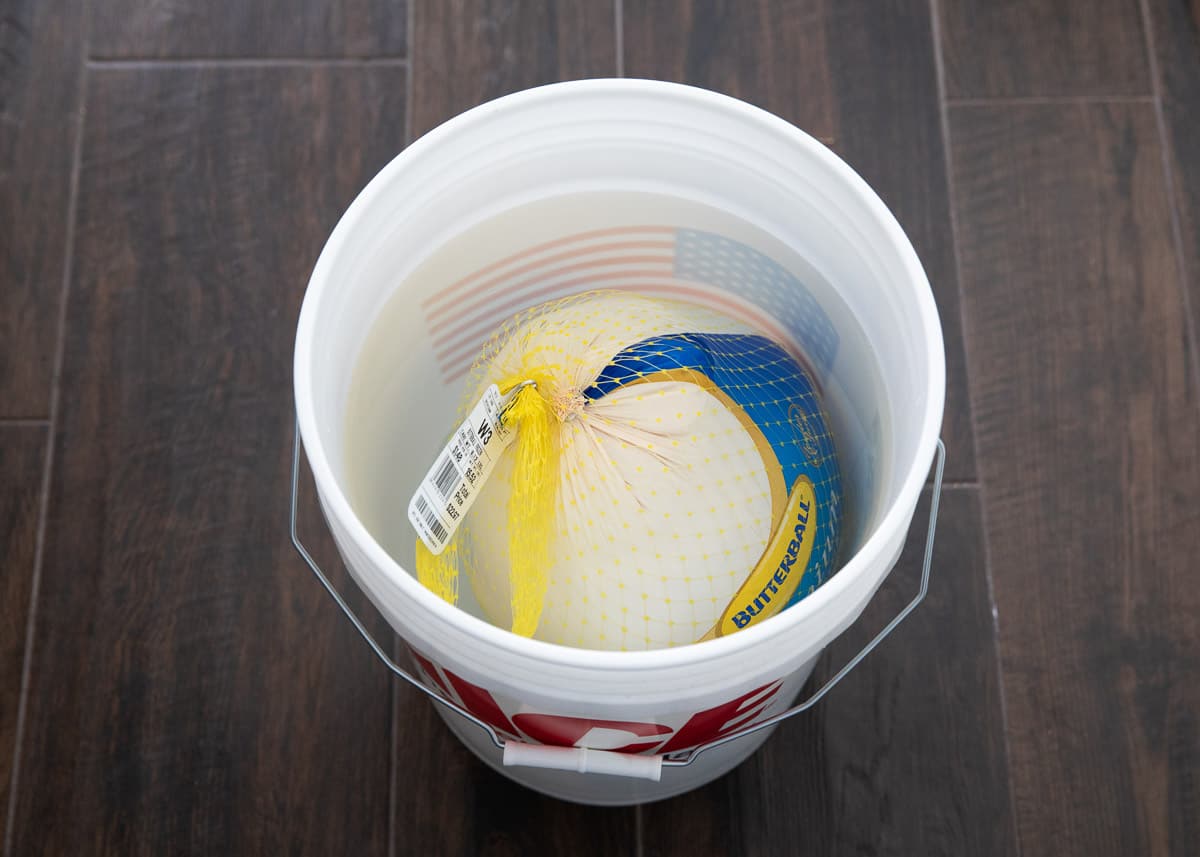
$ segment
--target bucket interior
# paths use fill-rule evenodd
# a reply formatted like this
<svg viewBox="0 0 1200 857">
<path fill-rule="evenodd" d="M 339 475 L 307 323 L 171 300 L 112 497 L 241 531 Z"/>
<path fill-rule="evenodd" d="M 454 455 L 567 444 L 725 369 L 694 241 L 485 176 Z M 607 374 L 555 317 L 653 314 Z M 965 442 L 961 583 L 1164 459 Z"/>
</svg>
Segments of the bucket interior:
<svg viewBox="0 0 1200 857">
<path fill-rule="evenodd" d="M 494 328 L 514 313 L 543 301 L 599 288 L 616 288 L 705 304 L 756 326 L 805 358 L 823 394 L 840 454 L 846 498 L 841 560 L 856 554 L 896 500 L 918 452 L 931 389 L 927 323 L 914 296 L 911 265 L 880 217 L 879 204 L 851 174 L 829 170 L 830 155 L 811 140 L 781 161 L 766 142 L 696 132 L 703 118 L 644 116 L 589 117 L 598 127 L 582 128 L 568 116 L 550 114 L 538 121 L 494 123 L 489 132 L 445 134 L 384 171 L 352 209 L 322 260 L 338 273 L 319 298 L 312 335 L 311 392 L 318 436 L 334 478 L 371 536 L 406 570 L 411 569 L 416 537 L 406 517 L 408 500 L 458 420 L 468 370 Z M 468 585 L 462 607 L 473 610 Z"/>
</svg>

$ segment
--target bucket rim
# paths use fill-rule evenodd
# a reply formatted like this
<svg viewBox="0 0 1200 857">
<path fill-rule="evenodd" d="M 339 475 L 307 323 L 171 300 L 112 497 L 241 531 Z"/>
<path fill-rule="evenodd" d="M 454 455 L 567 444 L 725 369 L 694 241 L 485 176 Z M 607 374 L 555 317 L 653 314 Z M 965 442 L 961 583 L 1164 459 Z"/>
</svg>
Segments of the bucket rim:
<svg viewBox="0 0 1200 857">
<path fill-rule="evenodd" d="M 666 669 L 735 656 L 785 638 L 790 631 L 829 610 L 871 568 L 890 559 L 883 555 L 892 536 L 906 529 L 934 458 L 943 414 L 945 391 L 945 361 L 942 329 L 929 280 L 906 233 L 875 191 L 843 160 L 810 135 L 778 116 L 734 97 L 688 85 L 652 80 L 613 78 L 552 83 L 500 97 L 452 117 L 403 149 L 369 181 L 343 214 L 322 249 L 307 285 L 297 327 L 293 364 L 293 383 L 297 418 L 304 450 L 326 514 L 334 518 L 375 568 L 434 621 L 458 630 L 488 647 L 521 658 L 563 667 L 618 672 Z M 583 649 L 521 637 L 451 605 L 423 586 L 383 548 L 356 515 L 333 470 L 321 440 L 312 389 L 312 363 L 320 305 L 332 283 L 334 267 L 346 243 L 378 200 L 406 173 L 447 139 L 476 132 L 500 112 L 549 106 L 569 99 L 576 110 L 587 97 L 648 96 L 674 102 L 688 101 L 779 137 L 814 159 L 846 185 L 882 229 L 900 258 L 904 278 L 913 284 L 928 368 L 928 389 L 916 453 L 889 508 L 853 556 L 812 594 L 766 621 L 724 637 L 667 648 L 633 651 Z M 839 624 L 822 645 L 841 633 Z"/>
</svg>

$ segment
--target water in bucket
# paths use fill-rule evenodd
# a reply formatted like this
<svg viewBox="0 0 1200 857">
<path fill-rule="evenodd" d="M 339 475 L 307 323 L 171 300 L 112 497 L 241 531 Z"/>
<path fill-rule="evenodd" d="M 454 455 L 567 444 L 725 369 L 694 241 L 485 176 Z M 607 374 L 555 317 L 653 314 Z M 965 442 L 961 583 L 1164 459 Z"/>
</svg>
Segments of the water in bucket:
<svg viewBox="0 0 1200 857">
<path fill-rule="evenodd" d="M 479 223 L 439 248 L 409 276 L 379 315 L 365 341 L 353 374 L 345 425 L 345 452 L 351 501 L 358 516 L 401 566 L 412 568 L 415 534 L 405 515 L 409 498 L 456 422 L 468 370 L 494 329 L 515 312 L 547 300 L 595 289 L 629 289 L 641 294 L 699 303 L 743 321 L 798 350 L 821 386 L 844 471 L 846 501 L 842 544 L 855 544 L 873 511 L 858 499 L 875 497 L 873 479 L 885 449 L 887 404 L 875 357 L 848 309 L 815 269 L 792 254 L 789 267 L 769 252 L 789 256 L 769 235 L 734 216 L 708 206 L 657 193 L 579 193 L 529 203 Z M 484 619 L 471 586 L 459 586 L 459 607 Z M 411 443 L 415 419 L 426 423 L 424 451 Z M 421 355 L 413 344 L 423 338 L 433 347 Z M 873 403 L 868 413 L 851 405 L 853 401 Z"/>
</svg>

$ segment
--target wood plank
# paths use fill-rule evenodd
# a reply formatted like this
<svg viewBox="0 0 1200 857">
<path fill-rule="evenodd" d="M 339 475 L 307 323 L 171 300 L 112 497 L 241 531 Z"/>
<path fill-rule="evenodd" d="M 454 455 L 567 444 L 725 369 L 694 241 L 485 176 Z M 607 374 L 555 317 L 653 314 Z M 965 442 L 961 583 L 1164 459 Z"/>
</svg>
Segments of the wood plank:
<svg viewBox="0 0 1200 857">
<path fill-rule="evenodd" d="M 613 4 L 576 0 L 564 3 L 542 0 L 516 4 L 502 0 L 446 0 L 417 4 L 414 8 L 412 71 L 413 75 L 412 136 L 413 140 L 445 120 L 476 105 L 519 90 L 556 81 L 592 77 L 612 77 L 617 72 Z"/>
<path fill-rule="evenodd" d="M 201 4 L 190 0 L 110 0 L 104 6 L 104 14 L 94 15 L 90 45 L 92 57 L 107 59 L 179 58 L 363 58 L 402 57 L 406 55 L 408 10 L 406 0 L 346 0 L 336 3 L 297 3 L 290 0 L 207 0 Z"/>
<path fill-rule="evenodd" d="M 740 98 L 784 117 L 819 139 L 830 141 L 837 135 L 835 93 L 832 65 L 840 60 L 832 50 L 826 33 L 837 5 L 829 0 L 728 3 L 709 0 L 674 0 L 656 3 L 630 3 L 623 9 L 625 69 L 627 75 L 688 83 Z"/>
<path fill-rule="evenodd" d="M 972 481 L 976 473 L 967 387 L 934 58 L 928 13 L 897 4 L 815 3 L 717 4 L 675 0 L 652 4 L 627 4 L 624 11 L 625 68 L 630 76 L 672 80 L 710 88 L 746 99 L 788 120 L 827 143 L 869 182 L 894 213 L 913 243 L 927 271 L 941 314 L 947 353 L 947 401 L 943 433 L 949 452 L 947 474 L 953 481 Z"/>
<path fill-rule="evenodd" d="M 482 764 L 450 733 L 423 695 L 401 686 L 397 704 L 397 743 L 396 848 L 398 854 L 543 854 L 598 855 L 634 853 L 636 813 L 631 809 L 600 810 L 564 803 L 521 788 Z M 551 0 L 518 4 L 487 0 L 457 0 L 416 5 L 414 17 L 412 136 L 417 137 L 443 121 L 479 103 L 532 86 L 564 79 L 613 76 L 616 70 L 614 11 L 611 3 L 556 3 Z"/>
<path fill-rule="evenodd" d="M 46 428 L 0 426 L 0 524 L 0 814 L 0 842 L 4 841 L 7 819 L 25 649 L 27 618 L 35 565 L 36 539 L 47 438 Z"/>
<path fill-rule="evenodd" d="M 882 644 L 812 710 L 783 725 L 753 757 L 729 775 L 697 792 L 645 808 L 646 857 L 746 854 L 1001 855 L 1014 853 L 999 685 L 977 488 L 950 488 L 944 494 L 930 588 L 926 601 Z M 848 660 L 913 597 L 918 586 L 927 520 L 928 489 L 898 566 L 857 623 L 831 645 L 804 693 L 810 693 Z"/>
<path fill-rule="evenodd" d="M 1151 91 L 1142 20 L 1137 0 L 968 0 L 939 0 L 947 93 L 952 98 L 971 98 L 1075 95 L 1148 95 Z"/>
<path fill-rule="evenodd" d="M 95 70 L 91 77 L 79 206 L 78 259 L 73 280 L 50 510 L 13 854 L 387 853 L 391 731 L 391 682 L 294 555 L 286 531 L 292 429 L 291 360 L 294 322 L 313 261 L 336 220 L 360 187 L 390 158 L 403 134 L 405 76 L 403 68 L 324 67 Z M 304 526 L 311 540 L 322 541 L 315 515 Z"/>
<path fill-rule="evenodd" d="M 1200 139 L 1200 0 L 1173 3 L 1166 0 L 1152 0 L 1148 5 L 1151 14 L 1160 80 L 1162 104 L 1167 136 L 1167 147 L 1173 184 L 1173 196 L 1179 221 L 1183 276 L 1192 322 L 1193 348 L 1200 337 L 1200 157 L 1197 144 Z"/>
<path fill-rule="evenodd" d="M 70 181 L 81 98 L 82 18 L 80 0 L 55 0 L 41 3 L 23 0 L 6 3 L 0 22 L 0 221 L 0 332 L 0 417 L 43 418 L 48 415 L 66 251 Z"/>
<path fill-rule="evenodd" d="M 830 54 L 838 59 L 833 66 L 837 126 L 834 149 L 864 178 L 890 208 L 912 242 L 925 269 L 938 306 L 945 344 L 947 384 L 942 436 L 947 446 L 946 478 L 952 481 L 973 482 L 977 474 L 968 387 L 968 370 L 962 338 L 960 295 L 955 261 L 946 168 L 931 27 L 926 13 L 913 14 L 906 4 L 837 4 L 829 28 Z"/>
<path fill-rule="evenodd" d="M 1195 559 L 1200 553 L 1200 436 L 1197 432 L 1198 396 L 1178 282 L 1153 105 L 1127 103 L 960 108 L 951 112 L 963 272 L 983 492 L 987 502 L 988 546 L 993 566 L 1019 837 L 1043 853 L 1061 855 L 1200 854 L 1195 772 L 1200 764 L 1200 592 L 1194 584 Z"/>
</svg>

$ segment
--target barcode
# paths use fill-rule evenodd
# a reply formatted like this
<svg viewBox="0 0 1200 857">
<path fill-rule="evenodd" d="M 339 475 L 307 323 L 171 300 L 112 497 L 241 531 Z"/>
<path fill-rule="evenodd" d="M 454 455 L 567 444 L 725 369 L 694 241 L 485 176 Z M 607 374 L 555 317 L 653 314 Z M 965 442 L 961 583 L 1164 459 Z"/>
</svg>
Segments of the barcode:
<svg viewBox="0 0 1200 857">
<path fill-rule="evenodd" d="M 445 542 L 448 534 L 445 528 L 437 518 L 435 514 L 426 501 L 424 495 L 419 494 L 415 499 L 415 508 L 437 540 L 440 542 Z"/>
<path fill-rule="evenodd" d="M 449 498 L 459 486 L 462 478 L 452 458 L 447 456 L 437 474 L 434 480 L 435 486 L 443 499 Z"/>
</svg>

